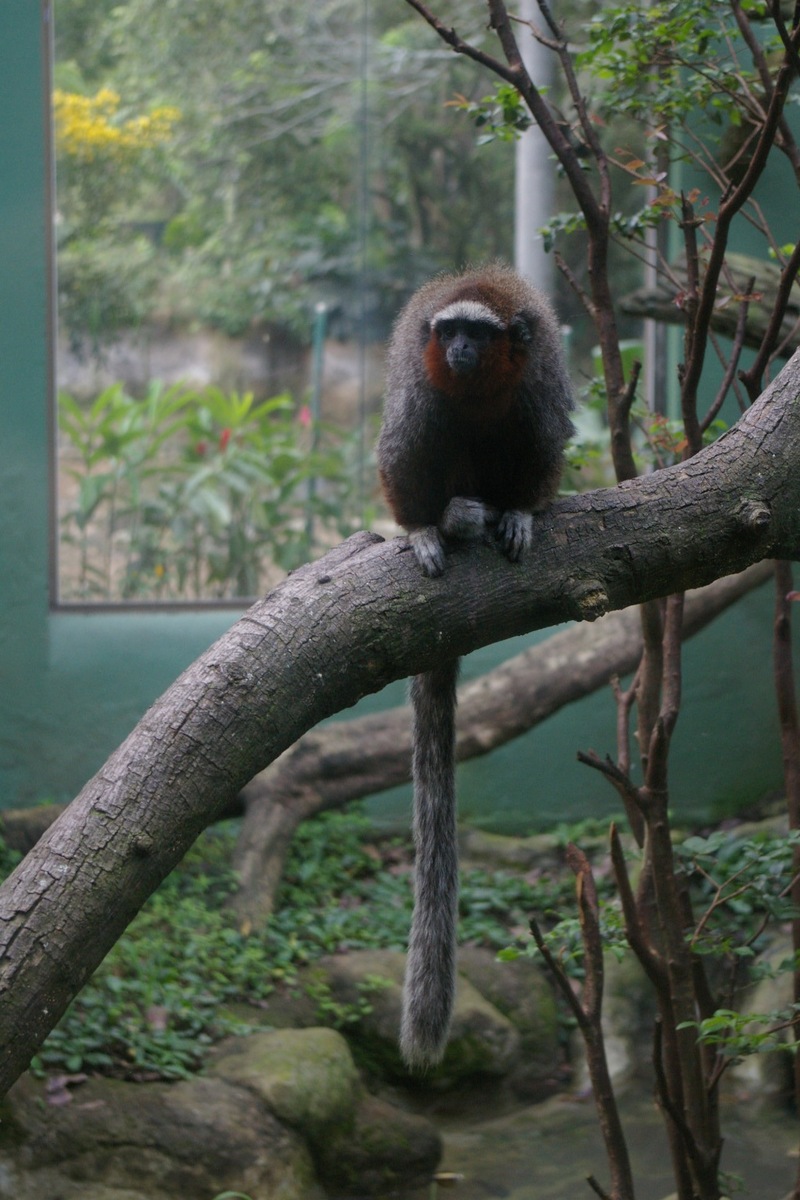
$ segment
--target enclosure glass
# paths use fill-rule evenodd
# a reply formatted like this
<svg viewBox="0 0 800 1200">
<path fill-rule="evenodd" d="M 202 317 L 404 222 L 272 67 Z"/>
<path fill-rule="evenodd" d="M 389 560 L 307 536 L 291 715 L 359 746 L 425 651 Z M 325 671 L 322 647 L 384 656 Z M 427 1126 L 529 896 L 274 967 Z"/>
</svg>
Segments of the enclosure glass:
<svg viewBox="0 0 800 1200">
<path fill-rule="evenodd" d="M 480 96 L 486 85 L 479 69 L 442 53 L 434 37 L 406 6 L 362 0 L 265 5 L 258 3 L 56 0 L 53 104 L 57 186 L 58 384 L 57 593 L 60 604 L 233 601 L 260 594 L 289 570 L 365 523 L 380 523 L 371 453 L 382 382 L 382 345 L 398 306 L 411 287 L 440 266 L 511 252 L 513 145 L 477 146 L 474 124 L 447 104 L 453 96 Z"/>
</svg>

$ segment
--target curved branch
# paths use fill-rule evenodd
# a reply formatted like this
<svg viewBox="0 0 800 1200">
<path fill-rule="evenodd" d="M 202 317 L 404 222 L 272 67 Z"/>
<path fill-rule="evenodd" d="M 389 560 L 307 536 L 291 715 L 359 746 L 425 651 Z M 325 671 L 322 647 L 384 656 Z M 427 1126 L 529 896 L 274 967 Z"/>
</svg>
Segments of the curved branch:
<svg viewBox="0 0 800 1200">
<path fill-rule="evenodd" d="M 312 815 L 410 781 L 411 721 L 407 705 L 345 721 L 332 722 L 307 734 L 243 790 L 245 815 L 235 852 L 239 889 L 230 902 L 240 918 L 255 928 L 262 927 L 272 912 L 288 840 L 300 822 Z M 557 633 L 458 689 L 456 757 L 460 762 L 483 755 L 525 733 L 562 707 L 607 685 L 613 675 L 633 672 L 641 656 L 641 628 L 636 607 L 604 617 L 593 625 L 579 624 Z M 708 624 L 718 613 L 772 574 L 771 564 L 763 563 L 687 595 L 683 635 L 688 638 Z"/>
<path fill-rule="evenodd" d="M 619 486 L 559 502 L 536 521 L 537 548 L 523 564 L 509 564 L 489 546 L 455 551 L 441 579 L 422 578 L 405 538 L 386 544 L 364 533 L 299 571 L 254 606 L 171 686 L 0 889 L 0 1091 L 10 1084 L 136 913 L 219 809 L 312 725 L 390 682 L 503 638 L 573 618 L 591 620 L 602 613 L 709 582 L 767 557 L 795 558 L 800 544 L 800 353 L 731 431 L 689 461 Z"/>
</svg>

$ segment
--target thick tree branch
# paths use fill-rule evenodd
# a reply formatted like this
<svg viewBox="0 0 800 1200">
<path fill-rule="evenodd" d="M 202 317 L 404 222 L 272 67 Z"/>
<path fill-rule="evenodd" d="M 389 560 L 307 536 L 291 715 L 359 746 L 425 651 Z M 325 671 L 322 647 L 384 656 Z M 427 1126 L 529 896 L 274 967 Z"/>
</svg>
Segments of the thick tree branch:
<svg viewBox="0 0 800 1200">
<path fill-rule="evenodd" d="M 561 501 L 537 521 L 537 549 L 522 565 L 511 565 L 489 546 L 454 552 L 447 573 L 436 581 L 421 577 L 404 538 L 385 545 L 361 534 L 291 577 L 250 610 L 171 686 L 0 889 L 0 1090 L 8 1087 L 152 891 L 178 862 L 201 830 L 259 772 L 315 723 L 388 683 L 485 644 L 570 618 L 592 619 L 601 613 L 706 583 L 768 557 L 795 558 L 800 544 L 800 354 L 728 434 L 689 461 L 620 486 Z"/>
<path fill-rule="evenodd" d="M 241 917 L 255 927 L 263 924 L 271 913 L 288 841 L 297 825 L 308 816 L 410 781 L 411 725 L 409 708 L 404 706 L 347 721 L 334 722 L 309 732 L 243 790 L 246 813 L 235 858 L 241 887 L 231 902 Z M 457 757 L 460 762 L 483 755 L 526 732 L 564 706 L 608 684 L 612 676 L 634 672 L 642 653 L 641 627 L 636 607 L 604 617 L 592 625 L 580 624 L 557 633 L 459 689 L 457 721 Z M 687 595 L 684 637 L 693 636 L 731 603 L 771 575 L 771 564 L 764 562 Z"/>
</svg>

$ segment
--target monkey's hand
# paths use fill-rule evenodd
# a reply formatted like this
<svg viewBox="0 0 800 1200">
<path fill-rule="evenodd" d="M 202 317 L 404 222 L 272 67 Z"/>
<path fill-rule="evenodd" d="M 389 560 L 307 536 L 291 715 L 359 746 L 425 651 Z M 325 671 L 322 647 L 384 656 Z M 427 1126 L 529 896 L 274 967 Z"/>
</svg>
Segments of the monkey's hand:
<svg viewBox="0 0 800 1200">
<path fill-rule="evenodd" d="M 486 539 L 490 529 L 497 524 L 499 514 L 497 510 L 477 499 L 462 497 L 454 497 L 449 502 L 442 516 L 439 526 L 440 531 L 445 537 L 460 540 L 477 540 Z"/>
<path fill-rule="evenodd" d="M 510 561 L 518 562 L 531 546 L 533 538 L 533 518 L 531 513 L 519 510 L 511 509 L 503 513 L 497 527 L 497 536 L 504 552 Z"/>
<path fill-rule="evenodd" d="M 437 577 L 443 573 L 445 566 L 444 546 L 438 529 L 434 524 L 409 531 L 409 541 L 419 564 L 426 575 L 430 577 Z"/>
<path fill-rule="evenodd" d="M 512 561 L 517 561 L 530 543 L 530 515 L 512 509 L 501 517 L 498 510 L 478 499 L 454 496 L 448 503 L 438 525 L 426 526 L 409 531 L 409 540 L 417 560 L 426 575 L 436 577 L 442 574 L 445 568 L 444 538 L 463 541 L 493 541 L 495 536 L 499 537 L 505 552 Z M 503 527 L 507 519 L 510 524 L 510 533 L 503 533 Z"/>
</svg>

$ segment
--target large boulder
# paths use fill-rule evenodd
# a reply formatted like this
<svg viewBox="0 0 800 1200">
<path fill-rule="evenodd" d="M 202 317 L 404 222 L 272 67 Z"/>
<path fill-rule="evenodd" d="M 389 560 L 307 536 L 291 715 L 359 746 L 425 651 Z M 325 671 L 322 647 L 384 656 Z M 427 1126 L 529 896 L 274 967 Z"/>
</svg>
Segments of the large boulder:
<svg viewBox="0 0 800 1200">
<path fill-rule="evenodd" d="M 441 1155 L 441 1140 L 431 1123 L 367 1094 L 342 1035 L 330 1029 L 275 1030 L 228 1041 L 217 1049 L 207 1075 L 175 1084 L 137 1084 L 98 1079 L 55 1092 L 26 1075 L 10 1093 L 0 1123 L 0 1200 L 86 1200 L 174 1200 L 175 1196 L 200 1197 L 235 1191 L 257 1200 L 323 1200 L 329 1187 L 339 1195 L 365 1197 L 429 1184 Z"/>
<path fill-rule="evenodd" d="M 382 1099 L 363 1092 L 350 1123 L 342 1122 L 314 1145 L 314 1157 L 319 1178 L 337 1196 L 382 1196 L 429 1186 L 442 1154 L 441 1138 L 434 1126 L 426 1118 L 406 1112 Z"/>
<path fill-rule="evenodd" d="M 308 1147 L 297 1133 L 284 1127 L 272 1113 L 249 1092 L 216 1079 L 199 1077 L 174 1084 L 156 1083 L 144 1085 L 95 1078 L 74 1089 L 72 1103 L 52 1106 L 45 1085 L 25 1075 L 9 1094 L 0 1128 L 0 1198 L 7 1200 L 84 1200 L 89 1194 L 96 1200 L 174 1200 L 175 1196 L 213 1196 L 228 1189 L 242 1192 L 258 1200 L 323 1200 Z"/>
<path fill-rule="evenodd" d="M 792 971 L 793 947 L 787 934 L 777 938 L 765 957 L 766 964 L 770 969 L 767 975 L 746 989 L 740 1003 L 741 1012 L 753 1016 L 752 1033 L 763 1032 L 766 1027 L 783 1026 L 776 1034 L 771 1051 L 750 1054 L 734 1065 L 731 1071 L 732 1083 L 737 1094 L 757 1103 L 781 1108 L 791 1103 L 794 1092 L 794 1054 L 792 1050 L 793 1034 L 788 1018 L 794 1000 Z M 784 1017 L 765 1021 L 764 1014 L 783 1013 Z"/>
<path fill-rule="evenodd" d="M 216 1052 L 210 1071 L 227 1082 L 245 1087 L 256 1095 L 280 1122 L 298 1131 L 313 1144 L 324 1138 L 331 1127 L 350 1120 L 362 1091 L 362 1085 L 346 1042 L 336 1031 L 324 1028 L 289 1029 L 260 1033 L 244 1038 L 229 1039 Z"/>
<path fill-rule="evenodd" d="M 564 1085 L 564 1068 L 559 1026 L 558 1008 L 553 990 L 538 964 L 528 958 L 519 958 L 511 962 L 499 962 L 494 952 L 478 947 L 465 947 L 459 952 L 458 969 L 479 993 L 510 1021 L 519 1034 L 519 1052 L 512 1065 L 507 1081 L 517 1098 L 530 1102 L 543 1099 Z"/>
</svg>

